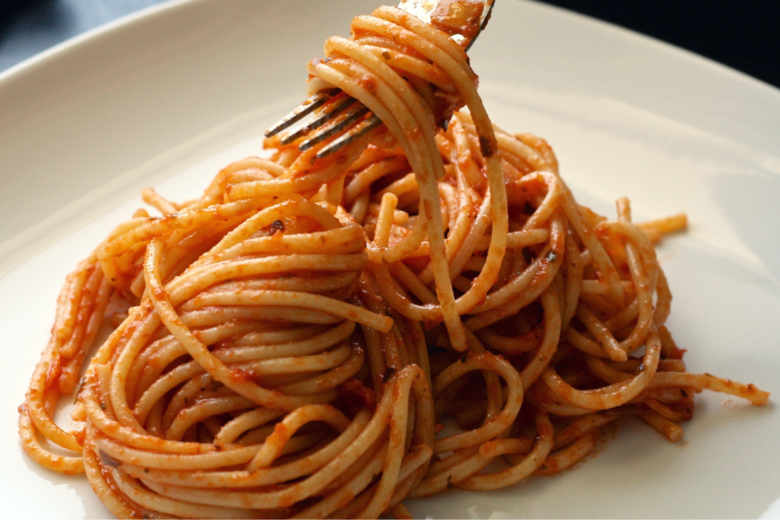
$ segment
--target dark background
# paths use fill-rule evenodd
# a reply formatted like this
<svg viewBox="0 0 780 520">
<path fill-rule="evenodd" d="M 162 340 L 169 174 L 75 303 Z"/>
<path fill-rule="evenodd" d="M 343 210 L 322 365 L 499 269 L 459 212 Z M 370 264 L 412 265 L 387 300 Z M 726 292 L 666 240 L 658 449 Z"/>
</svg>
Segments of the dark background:
<svg viewBox="0 0 780 520">
<path fill-rule="evenodd" d="M 543 2 L 574 11 L 618 25 L 686 49 L 736 69 L 780 88 L 780 0 L 546 0 Z"/>
<path fill-rule="evenodd" d="M 729 66 L 780 88 L 780 0 L 544 0 L 546 3 L 579 12 L 653 37 L 694 52 Z M 0 71 L 75 35 L 124 15 L 161 2 L 163 0 L 0 0 Z"/>
</svg>

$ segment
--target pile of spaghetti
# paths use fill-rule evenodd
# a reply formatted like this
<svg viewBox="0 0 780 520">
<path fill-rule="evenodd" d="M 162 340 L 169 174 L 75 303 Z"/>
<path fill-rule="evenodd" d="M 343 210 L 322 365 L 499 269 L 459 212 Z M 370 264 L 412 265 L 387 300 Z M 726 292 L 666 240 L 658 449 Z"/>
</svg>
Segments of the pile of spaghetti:
<svg viewBox="0 0 780 520">
<path fill-rule="evenodd" d="M 164 215 L 152 218 L 144 209 L 117 227 L 67 279 L 61 294 L 51 339 L 34 374 L 19 417 L 23 448 L 43 466 L 66 473 L 85 472 L 94 490 L 113 513 L 121 517 L 348 517 L 409 516 L 402 500 L 459 488 L 482 491 L 513 485 L 530 476 L 560 472 L 593 451 L 602 426 L 622 416 L 636 416 L 674 442 L 682 437 L 679 423 L 692 417 L 694 393 L 709 388 L 763 404 L 769 396 L 753 386 L 689 372 L 665 324 L 672 297 L 652 244 L 664 233 L 685 226 L 684 216 L 636 225 L 627 199 L 617 200 L 617 218 L 609 219 L 578 205 L 558 172 L 556 157 L 545 141 L 530 134 L 512 135 L 492 127 L 476 90 L 476 78 L 461 47 L 440 31 L 392 7 L 353 20 L 351 39 L 332 37 L 325 45 L 326 58 L 309 62 L 310 86 L 341 90 L 364 104 L 385 123 L 332 155 L 316 158 L 326 141 L 304 152 L 273 137 L 265 141 L 266 158 L 249 157 L 223 168 L 198 200 L 177 204 L 148 189 L 143 198 Z M 67 433 L 52 421 L 59 396 L 76 393 L 74 417 L 84 428 Z M 93 355 L 90 347 L 106 323 L 114 330 Z"/>
</svg>

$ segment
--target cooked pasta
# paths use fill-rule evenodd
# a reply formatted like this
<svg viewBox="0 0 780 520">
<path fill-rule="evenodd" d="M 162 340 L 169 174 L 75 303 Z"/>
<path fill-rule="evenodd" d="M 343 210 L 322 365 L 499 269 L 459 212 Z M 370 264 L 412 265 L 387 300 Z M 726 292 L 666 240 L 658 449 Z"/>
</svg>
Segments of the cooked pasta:
<svg viewBox="0 0 780 520">
<path fill-rule="evenodd" d="M 352 38 L 331 37 L 325 44 L 325 58 L 309 62 L 310 90 L 338 89 L 362 103 L 384 123 L 324 159 L 315 155 L 336 136 L 303 151 L 277 137 L 266 139 L 264 156 L 241 159 L 220 171 L 199 199 L 178 204 L 149 189 L 142 196 L 163 215 L 154 218 L 143 209 L 118 226 L 67 279 L 60 296 L 51 339 L 33 375 L 19 421 L 24 450 L 44 467 L 67 473 L 84 473 L 100 499 L 118 517 L 349 517 L 410 516 L 402 501 L 451 489 L 488 490 L 514 485 L 530 476 L 560 472 L 594 451 L 601 428 L 620 417 L 635 416 L 674 442 L 683 436 L 679 424 L 692 417 L 695 392 L 708 389 L 740 396 L 760 406 L 769 395 L 753 386 L 689 371 L 666 325 L 672 297 L 653 245 L 663 234 L 686 227 L 684 215 L 636 225 L 628 199 L 619 198 L 612 220 L 579 205 L 561 177 L 552 148 L 532 134 L 511 134 L 492 126 L 476 89 L 477 79 L 462 48 L 441 31 L 395 8 L 384 7 L 352 21 Z M 67 433 L 53 422 L 56 403 L 63 393 L 77 396 L 73 417 L 84 429 Z M 94 354 L 91 350 L 103 323 L 113 330 Z M 485 471 L 497 458 L 507 462 L 500 470 Z"/>
</svg>

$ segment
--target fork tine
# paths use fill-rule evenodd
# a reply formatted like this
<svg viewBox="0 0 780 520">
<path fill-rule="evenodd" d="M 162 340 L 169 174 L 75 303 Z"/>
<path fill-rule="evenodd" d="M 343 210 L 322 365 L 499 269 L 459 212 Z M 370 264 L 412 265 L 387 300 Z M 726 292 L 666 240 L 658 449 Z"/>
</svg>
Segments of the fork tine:
<svg viewBox="0 0 780 520">
<path fill-rule="evenodd" d="M 287 135 L 282 140 L 282 144 L 290 144 L 312 131 L 319 132 L 301 144 L 298 149 L 304 151 L 352 125 L 355 125 L 345 133 L 318 151 L 317 157 L 322 158 L 338 150 L 352 141 L 380 125 L 381 121 L 373 114 L 361 121 L 364 115 L 371 112 L 359 103 L 356 107 L 344 100 L 325 113 L 321 114 L 298 130 Z M 338 88 L 334 88 L 327 92 L 322 91 L 312 96 L 268 130 L 265 134 L 266 137 L 271 137 L 288 128 L 330 101 L 342 91 Z M 450 37 L 468 51 L 481 31 L 485 29 L 491 16 L 496 0 L 478 0 L 482 5 L 477 33 L 467 36 L 465 32 L 457 32 Z M 431 13 L 445 0 L 400 0 L 399 8 L 427 23 L 431 23 Z M 346 118 L 342 116 L 343 111 L 349 107 Z M 330 123 L 336 121 L 335 125 Z"/>
<path fill-rule="evenodd" d="M 283 145 L 289 144 L 312 131 L 321 127 L 329 121 L 333 119 L 356 102 L 358 101 L 348 96 L 345 96 L 338 101 L 334 101 L 333 106 L 329 111 L 326 111 L 315 118 L 308 123 L 297 130 L 283 137 L 281 141 Z"/>
<path fill-rule="evenodd" d="M 337 88 L 326 92 L 322 91 L 317 93 L 307 98 L 304 102 L 265 132 L 265 137 L 271 137 L 288 128 L 321 106 L 341 91 Z"/>
<path fill-rule="evenodd" d="M 362 104 L 358 104 L 358 106 L 351 109 L 344 113 L 340 120 L 331 126 L 326 128 L 322 128 L 308 139 L 299 145 L 299 150 L 304 151 L 310 148 L 346 128 L 356 122 L 371 111 Z"/>
<path fill-rule="evenodd" d="M 371 116 L 363 120 L 348 131 L 318 151 L 317 158 L 321 159 L 339 150 L 354 140 L 365 135 L 367 133 L 382 124 L 382 120 L 372 113 Z"/>
</svg>

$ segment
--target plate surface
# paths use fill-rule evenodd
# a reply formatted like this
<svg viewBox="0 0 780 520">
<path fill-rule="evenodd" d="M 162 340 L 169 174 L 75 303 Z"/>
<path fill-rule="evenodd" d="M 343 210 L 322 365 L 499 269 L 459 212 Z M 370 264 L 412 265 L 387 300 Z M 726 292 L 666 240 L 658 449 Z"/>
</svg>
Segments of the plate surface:
<svg viewBox="0 0 780 520">
<path fill-rule="evenodd" d="M 199 0 L 168 3 L 75 39 L 0 75 L 0 340 L 7 357 L 0 370 L 0 450 L 4 516 L 20 518 L 96 518 L 109 516 L 82 477 L 66 477 L 41 469 L 22 453 L 16 434 L 17 410 L 53 320 L 56 296 L 67 272 L 114 226 L 140 206 L 139 190 L 150 185 L 178 201 L 197 195 L 222 165 L 260 150 L 262 131 L 303 97 L 306 60 L 320 55 L 324 39 L 333 34 L 346 35 L 352 15 L 371 12 L 377 1 L 312 2 L 308 1 Z M 489 112 L 497 125 L 515 131 L 529 131 L 547 138 L 558 153 L 564 176 L 581 202 L 612 215 L 616 197 L 630 196 L 637 220 L 686 210 L 691 224 L 689 233 L 667 239 L 659 250 L 675 299 L 669 325 L 691 369 L 749 382 L 780 396 L 780 209 L 780 91 L 714 63 L 638 35 L 576 15 L 534 3 L 502 0 L 471 55 Z M 406 502 L 416 517 L 737 517 L 780 516 L 774 502 L 780 495 L 780 415 L 775 404 L 760 409 L 721 395 L 706 394 L 698 397 L 696 418 L 685 425 L 685 441 L 672 445 L 638 422 L 626 422 L 595 457 L 558 477 L 536 478 L 512 488 L 490 493 L 459 492 Z"/>
</svg>

